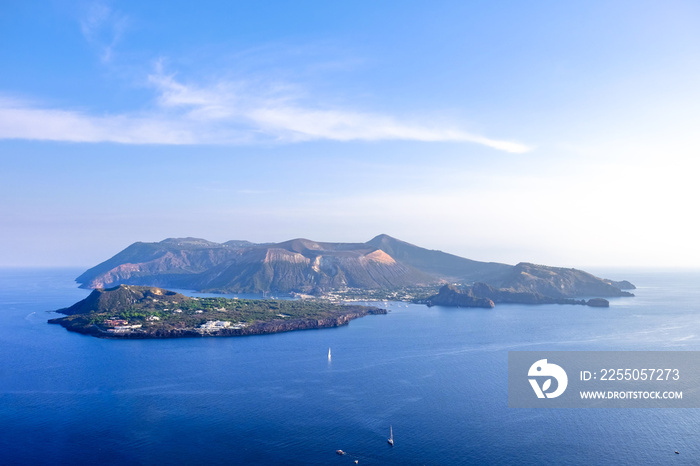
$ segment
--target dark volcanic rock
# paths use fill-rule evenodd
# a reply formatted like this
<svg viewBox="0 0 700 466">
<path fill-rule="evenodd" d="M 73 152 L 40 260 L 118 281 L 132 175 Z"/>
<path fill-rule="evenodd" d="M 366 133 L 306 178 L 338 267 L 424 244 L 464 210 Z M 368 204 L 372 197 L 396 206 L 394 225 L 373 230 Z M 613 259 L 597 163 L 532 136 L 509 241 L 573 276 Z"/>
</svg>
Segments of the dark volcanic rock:
<svg viewBox="0 0 700 466">
<path fill-rule="evenodd" d="M 559 299 L 546 296 L 534 291 L 517 291 L 506 289 L 497 289 L 485 283 L 476 283 L 468 289 L 473 296 L 485 297 L 490 299 L 497 303 L 528 304 L 551 304 L 564 303 L 569 304 L 566 299 L 559 298 Z"/>
<path fill-rule="evenodd" d="M 467 292 L 463 292 L 453 285 L 445 285 L 439 290 L 438 294 L 426 299 L 424 304 L 433 305 L 459 307 L 493 308 L 495 305 L 491 299 L 485 298 L 477 298 Z"/>
<path fill-rule="evenodd" d="M 457 306 L 468 307 L 494 307 L 495 303 L 526 304 L 567 304 L 582 305 L 587 304 L 585 300 L 574 299 L 570 298 L 555 298 L 532 291 L 516 291 L 508 289 L 496 289 L 489 285 L 484 283 L 477 283 L 461 290 L 452 285 L 447 285 L 440 289 L 439 293 L 420 302 L 430 305 Z"/>
<path fill-rule="evenodd" d="M 593 307 L 609 307 L 609 301 L 605 299 L 601 298 L 592 298 L 592 299 L 587 300 L 586 305 Z"/>
</svg>

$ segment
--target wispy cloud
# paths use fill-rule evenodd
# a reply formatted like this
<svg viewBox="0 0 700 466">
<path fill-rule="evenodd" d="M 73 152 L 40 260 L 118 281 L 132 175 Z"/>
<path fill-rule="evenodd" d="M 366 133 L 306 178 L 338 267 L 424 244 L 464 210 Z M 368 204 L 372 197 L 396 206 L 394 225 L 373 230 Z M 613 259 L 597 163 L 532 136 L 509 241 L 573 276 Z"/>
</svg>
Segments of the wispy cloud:
<svg viewBox="0 0 700 466">
<path fill-rule="evenodd" d="M 196 144 L 198 140 L 190 129 L 180 122 L 153 115 L 112 115 L 102 116 L 90 115 L 80 111 L 40 108 L 21 101 L 0 98 L 0 139 L 11 139 L 45 140 L 79 142 L 112 142 L 130 144 Z"/>
<path fill-rule="evenodd" d="M 115 115 L 96 115 L 74 110 L 41 108 L 10 99 L 0 99 L 0 138 L 55 140 L 82 142 L 112 142 L 132 144 L 253 144 L 263 142 L 289 143 L 320 140 L 347 141 L 372 141 L 395 140 L 433 142 L 470 142 L 513 153 L 523 153 L 532 149 L 518 142 L 489 138 L 466 131 L 453 124 L 445 123 L 439 124 L 399 119 L 393 116 L 341 108 L 323 108 L 298 93 L 293 86 L 279 85 L 263 88 L 244 81 L 219 81 L 205 85 L 185 83 L 164 72 L 159 64 L 148 80 L 155 91 L 154 103 L 148 110 Z"/>
<path fill-rule="evenodd" d="M 450 125 L 434 125 L 421 122 L 402 121 L 391 116 L 345 109 L 326 109 L 300 103 L 294 92 L 283 86 L 265 90 L 255 90 L 245 83 L 219 82 L 205 88 L 176 81 L 174 77 L 164 74 L 160 71 L 150 77 L 150 81 L 158 89 L 160 97 L 159 102 L 163 107 L 183 109 L 189 118 L 200 120 L 226 120 L 243 122 L 258 132 L 282 141 L 294 142 L 317 140 L 355 141 L 404 140 L 431 142 L 472 142 L 508 152 L 519 153 L 528 152 L 531 148 L 521 143 L 494 139 L 474 134 Z"/>
<path fill-rule="evenodd" d="M 84 36 L 89 43 L 98 48 L 101 61 L 106 62 L 111 61 L 113 50 L 121 38 L 128 23 L 127 17 L 112 9 L 106 4 L 101 2 L 97 2 L 90 5 L 81 21 L 81 29 Z"/>
</svg>

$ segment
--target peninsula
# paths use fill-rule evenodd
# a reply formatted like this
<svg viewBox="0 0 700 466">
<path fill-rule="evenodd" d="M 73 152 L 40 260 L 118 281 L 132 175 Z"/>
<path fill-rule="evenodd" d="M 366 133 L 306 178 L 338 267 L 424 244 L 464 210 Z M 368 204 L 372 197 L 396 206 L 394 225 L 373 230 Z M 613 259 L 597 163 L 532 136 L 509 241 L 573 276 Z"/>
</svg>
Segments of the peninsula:
<svg viewBox="0 0 700 466">
<path fill-rule="evenodd" d="M 49 323 L 58 324 L 71 331 L 103 338 L 128 339 L 258 335 L 296 330 L 335 327 L 348 324 L 351 320 L 371 314 L 386 314 L 387 310 L 368 306 L 335 304 L 328 301 L 310 300 L 261 300 L 189 297 L 179 293 L 155 287 L 121 285 L 114 288 L 94 290 L 88 297 L 69 307 L 55 311 L 67 316 L 49 320 Z"/>
</svg>

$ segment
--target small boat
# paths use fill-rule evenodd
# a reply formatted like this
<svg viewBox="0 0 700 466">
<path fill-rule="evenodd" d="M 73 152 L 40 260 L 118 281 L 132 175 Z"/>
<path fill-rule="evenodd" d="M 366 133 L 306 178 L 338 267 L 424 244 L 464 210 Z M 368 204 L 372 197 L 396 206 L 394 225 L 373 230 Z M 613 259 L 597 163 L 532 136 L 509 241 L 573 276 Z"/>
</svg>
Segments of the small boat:
<svg viewBox="0 0 700 466">
<path fill-rule="evenodd" d="M 675 454 L 679 454 L 679 451 L 675 451 Z"/>
<path fill-rule="evenodd" d="M 328 357 L 328 361 L 331 362 L 331 349 L 329 346 Z"/>
<path fill-rule="evenodd" d="M 390 426 L 390 436 L 387 440 L 387 441 L 389 445 L 394 446 L 393 432 L 393 428 L 394 427 Z"/>
<path fill-rule="evenodd" d="M 344 455 L 347 453 L 340 449 L 338 450 L 336 450 L 336 454 L 340 455 Z"/>
</svg>

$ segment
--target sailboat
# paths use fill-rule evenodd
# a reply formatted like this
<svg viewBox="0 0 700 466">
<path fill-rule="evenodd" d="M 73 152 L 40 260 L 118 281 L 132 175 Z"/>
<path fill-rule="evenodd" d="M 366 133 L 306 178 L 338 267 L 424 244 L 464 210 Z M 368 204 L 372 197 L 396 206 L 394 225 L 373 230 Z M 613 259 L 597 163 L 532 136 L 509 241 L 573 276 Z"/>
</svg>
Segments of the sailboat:
<svg viewBox="0 0 700 466">
<path fill-rule="evenodd" d="M 387 440 L 387 441 L 389 445 L 394 446 L 393 432 L 393 428 L 394 427 L 390 426 L 390 436 Z"/>
<path fill-rule="evenodd" d="M 328 357 L 328 361 L 331 362 L 331 349 L 329 346 Z"/>
</svg>

